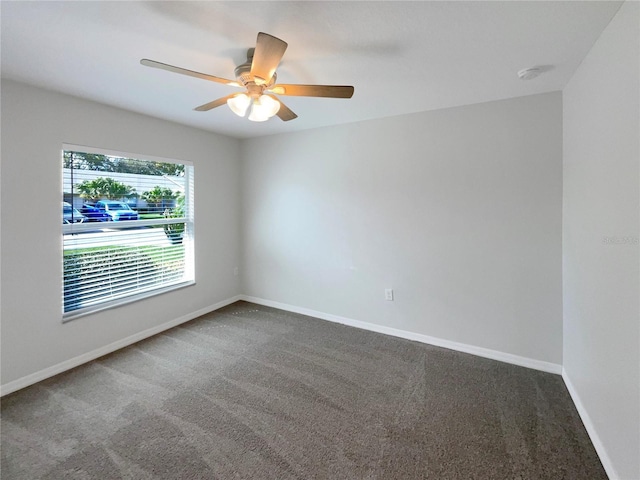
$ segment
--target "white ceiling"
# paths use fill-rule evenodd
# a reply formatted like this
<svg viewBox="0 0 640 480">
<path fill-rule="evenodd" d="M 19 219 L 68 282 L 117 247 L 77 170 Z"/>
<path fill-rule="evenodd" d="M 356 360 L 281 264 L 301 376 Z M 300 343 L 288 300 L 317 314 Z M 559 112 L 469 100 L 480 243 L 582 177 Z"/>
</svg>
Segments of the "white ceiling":
<svg viewBox="0 0 640 480">
<path fill-rule="evenodd" d="M 561 90 L 622 3 L 617 1 L 447 2 L 318 2 L 308 1 L 286 2 L 51 2 L 1 1 L 2 77 L 19 81 L 211 131 L 245 138 Z M 277 74 L 281 83 L 334 84 L 356 86 L 353 99 L 280 97 L 300 118 L 285 123 L 275 117 L 265 123 L 254 123 L 236 116 L 225 106 L 206 112 L 195 112 L 193 108 L 239 89 L 139 65 L 140 59 L 145 58 L 231 79 L 235 66 L 245 61 L 247 48 L 254 46 L 258 31 L 264 31 L 285 40 L 289 45 Z M 520 81 L 515 72 L 530 66 L 544 66 L 550 70 L 532 81 Z"/>
</svg>

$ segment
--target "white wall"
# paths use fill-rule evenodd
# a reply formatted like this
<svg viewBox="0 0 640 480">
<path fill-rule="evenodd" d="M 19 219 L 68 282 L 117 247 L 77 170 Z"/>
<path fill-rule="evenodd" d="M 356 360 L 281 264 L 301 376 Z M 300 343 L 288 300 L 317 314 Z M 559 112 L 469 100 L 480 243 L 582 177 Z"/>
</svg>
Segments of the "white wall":
<svg viewBox="0 0 640 480">
<path fill-rule="evenodd" d="M 1 194 L 2 216 L 1 377 L 3 385 L 143 331 L 184 316 L 239 294 L 238 278 L 232 273 L 239 260 L 239 141 L 229 138 L 9 81 L 2 81 L 2 165 Z M 61 192 L 61 150 L 63 142 L 127 152 L 193 161 L 196 174 L 195 194 L 196 208 L 196 285 L 117 308 L 83 317 L 65 324 L 61 322 L 62 263 L 60 210 Z"/>
<path fill-rule="evenodd" d="M 295 306 L 556 364 L 562 363 L 561 241 L 562 163 L 562 101 L 560 92 L 364 122 L 245 141 L 241 144 L 243 203 L 243 292 L 249 295 Z M 395 302 L 386 302 L 383 294 L 386 287 L 395 289 Z"/>
<path fill-rule="evenodd" d="M 614 478 L 639 478 L 640 368 L 639 155 L 638 2 L 626 2 L 595 45 L 564 92 L 527 97 L 243 141 L 236 140 L 8 81 L 2 81 L 1 246 L 2 385 L 242 294 L 564 366 L 565 377 L 609 474 Z M 63 142 L 193 161 L 197 170 L 196 286 L 61 324 L 60 150 Z M 395 302 L 384 301 L 383 288 L 395 288 Z M 232 271 L 242 260 L 242 284 Z"/>
<path fill-rule="evenodd" d="M 599 453 L 612 478 L 640 479 L 640 401 L 639 224 L 640 187 L 639 158 L 640 114 L 639 49 L 640 3 L 626 2 L 593 47 L 563 92 L 564 121 L 563 266 L 564 311 L 564 371 Z"/>
</svg>

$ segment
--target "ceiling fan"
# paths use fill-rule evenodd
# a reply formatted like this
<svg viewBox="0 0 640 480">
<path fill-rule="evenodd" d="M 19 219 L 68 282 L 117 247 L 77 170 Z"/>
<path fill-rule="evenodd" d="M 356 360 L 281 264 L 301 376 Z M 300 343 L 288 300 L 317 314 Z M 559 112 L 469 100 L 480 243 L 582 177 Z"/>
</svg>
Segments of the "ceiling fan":
<svg viewBox="0 0 640 480">
<path fill-rule="evenodd" d="M 354 92 L 354 86 L 283 84 L 276 84 L 277 75 L 276 70 L 288 45 L 284 41 L 266 33 L 260 32 L 257 37 L 256 47 L 247 50 L 247 61 L 235 69 L 236 81 L 231 80 L 193 71 L 147 59 L 142 59 L 140 63 L 144 65 L 232 86 L 245 88 L 247 93 L 234 93 L 197 107 L 195 111 L 207 111 L 220 106 L 226 103 L 234 113 L 243 117 L 250 108 L 249 120 L 256 121 L 265 121 L 275 115 L 284 121 L 294 120 L 298 116 L 282 103 L 275 95 L 341 98 L 351 98 Z"/>
</svg>

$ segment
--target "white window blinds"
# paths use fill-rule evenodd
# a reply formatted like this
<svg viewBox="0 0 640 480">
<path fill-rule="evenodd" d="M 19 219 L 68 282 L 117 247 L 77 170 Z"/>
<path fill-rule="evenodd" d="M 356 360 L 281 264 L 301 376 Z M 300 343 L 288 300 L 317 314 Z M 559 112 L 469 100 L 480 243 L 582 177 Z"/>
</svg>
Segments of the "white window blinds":
<svg viewBox="0 0 640 480">
<path fill-rule="evenodd" d="M 63 320 L 194 283 L 193 245 L 194 215 L 193 193 L 194 169 L 189 163 L 157 158 L 133 158 L 128 154 L 101 151 L 85 147 L 65 146 L 63 153 L 63 209 L 62 219 L 63 251 Z"/>
</svg>

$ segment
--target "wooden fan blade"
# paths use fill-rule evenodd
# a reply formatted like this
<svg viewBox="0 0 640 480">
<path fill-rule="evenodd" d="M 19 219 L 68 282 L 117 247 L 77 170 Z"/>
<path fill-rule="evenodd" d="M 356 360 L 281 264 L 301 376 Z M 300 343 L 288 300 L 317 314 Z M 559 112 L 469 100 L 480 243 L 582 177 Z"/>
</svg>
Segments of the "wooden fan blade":
<svg viewBox="0 0 640 480">
<path fill-rule="evenodd" d="M 251 73 L 254 77 L 258 77 L 263 80 L 265 84 L 269 82 L 282 58 L 288 45 L 287 43 L 271 35 L 261 32 L 258 35 L 251 68 Z"/>
<path fill-rule="evenodd" d="M 276 114 L 281 120 L 285 121 L 289 121 L 299 117 L 291 110 L 279 99 L 274 95 L 267 95 L 280 103 L 280 108 Z"/>
<path fill-rule="evenodd" d="M 352 86 L 315 85 L 301 85 L 295 84 L 291 85 L 287 84 L 278 84 L 268 90 L 276 94 L 294 96 L 324 97 L 339 98 L 351 98 L 354 92 L 354 87 Z"/>
<path fill-rule="evenodd" d="M 233 97 L 237 94 L 231 94 L 224 97 L 217 99 L 213 101 L 197 107 L 193 110 L 200 111 L 208 111 L 212 109 L 223 105 L 226 104 L 227 100 Z"/>
<path fill-rule="evenodd" d="M 182 68 L 147 59 L 143 59 L 139 62 L 145 66 L 161 69 L 193 77 L 234 86 L 240 86 L 237 82 L 230 80 Z"/>
</svg>

